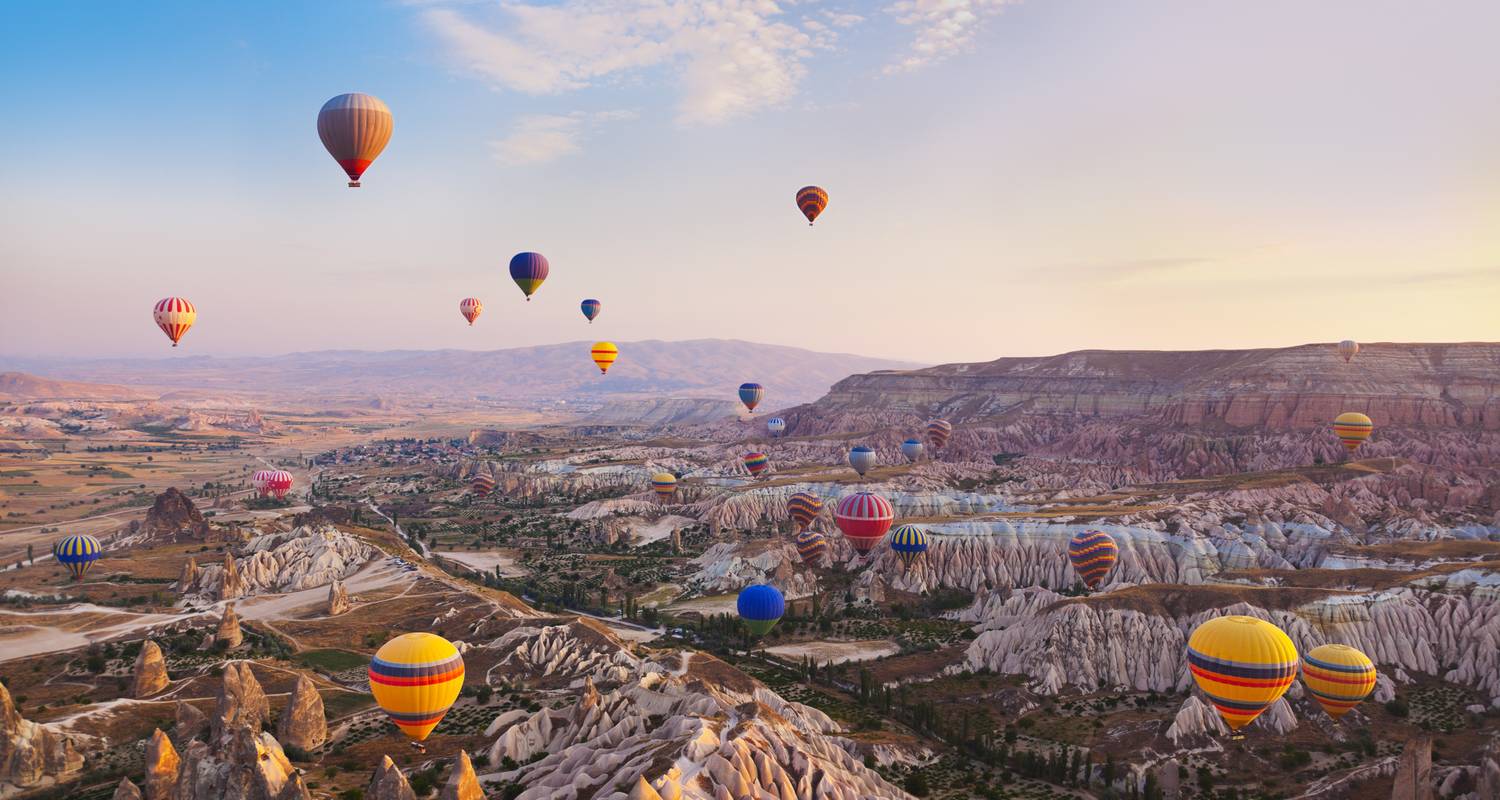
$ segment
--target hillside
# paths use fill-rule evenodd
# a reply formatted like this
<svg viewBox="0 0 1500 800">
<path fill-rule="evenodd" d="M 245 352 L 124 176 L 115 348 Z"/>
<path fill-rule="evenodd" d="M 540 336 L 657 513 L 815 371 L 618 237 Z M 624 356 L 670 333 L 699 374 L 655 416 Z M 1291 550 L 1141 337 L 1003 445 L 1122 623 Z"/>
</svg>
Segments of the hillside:
<svg viewBox="0 0 1500 800">
<path fill-rule="evenodd" d="M 91 400 L 118 401 L 151 399 L 155 397 L 154 393 L 123 386 L 51 379 L 21 372 L 2 372 L 0 376 L 0 400 L 20 401 L 25 400 Z"/>
</svg>

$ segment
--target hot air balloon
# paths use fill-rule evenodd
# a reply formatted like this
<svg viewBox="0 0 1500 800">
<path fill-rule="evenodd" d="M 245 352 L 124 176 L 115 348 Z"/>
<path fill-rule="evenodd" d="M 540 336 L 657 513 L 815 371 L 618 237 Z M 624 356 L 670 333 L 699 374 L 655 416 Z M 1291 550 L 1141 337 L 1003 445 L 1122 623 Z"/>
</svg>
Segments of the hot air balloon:
<svg viewBox="0 0 1500 800">
<path fill-rule="evenodd" d="M 417 742 L 424 740 L 441 720 L 458 696 L 464 680 L 464 663 L 461 655 L 450 641 L 431 633 L 415 632 L 400 635 L 385 643 L 373 657 L 368 670 L 369 683 L 374 699 L 406 736 Z"/>
<path fill-rule="evenodd" d="M 602 309 L 602 304 L 596 299 L 584 299 L 580 305 L 583 314 L 590 323 L 599 315 Z"/>
<path fill-rule="evenodd" d="M 1304 684 L 1325 712 L 1336 719 L 1341 717 L 1370 695 L 1376 684 L 1376 669 L 1371 659 L 1357 649 L 1341 644 L 1323 644 L 1304 654 L 1302 661 L 1302 676 Z"/>
<path fill-rule="evenodd" d="M 1347 364 L 1359 352 L 1360 346 L 1355 340 L 1343 340 L 1338 343 L 1337 348 L 1338 352 L 1344 359 Z"/>
<path fill-rule="evenodd" d="M 1253 617 L 1233 615 L 1219 617 L 1202 623 L 1193 632 L 1188 643 L 1187 658 L 1195 681 L 1231 729 L 1236 731 L 1252 721 L 1284 694 L 1296 676 L 1299 662 L 1297 651 L 1287 635 L 1271 623 Z"/>
<path fill-rule="evenodd" d="M 1069 542 L 1068 556 L 1073 568 L 1089 589 L 1096 589 L 1118 559 L 1118 547 L 1113 538 L 1103 531 L 1095 530 L 1085 530 L 1074 535 Z"/>
<path fill-rule="evenodd" d="M 910 462 L 915 462 L 920 459 L 924 451 L 924 447 L 922 443 L 916 439 L 908 438 L 902 444 L 900 448 L 903 455 Z"/>
<path fill-rule="evenodd" d="M 337 96 L 326 102 L 319 113 L 317 123 L 318 133 L 326 149 L 348 175 L 350 188 L 359 188 L 362 174 L 379 155 L 388 143 L 393 129 L 393 119 L 389 109 L 380 99 L 365 94 L 351 93 Z"/>
<path fill-rule="evenodd" d="M 848 462 L 862 478 L 876 462 L 876 455 L 874 450 L 864 445 L 859 445 L 852 448 L 848 455 Z"/>
<path fill-rule="evenodd" d="M 102 553 L 102 546 L 96 538 L 85 534 L 67 536 L 53 546 L 53 556 L 60 563 L 66 566 L 75 581 L 81 580 Z"/>
<path fill-rule="evenodd" d="M 804 492 L 799 492 L 792 495 L 788 500 L 787 507 L 789 516 L 796 522 L 799 530 L 806 530 L 816 519 L 822 510 L 822 502 L 817 496 Z"/>
<path fill-rule="evenodd" d="M 742 456 L 743 463 L 752 476 L 752 478 L 758 477 L 769 465 L 769 459 L 766 454 L 759 452 L 749 452 Z"/>
<path fill-rule="evenodd" d="M 483 499 L 490 495 L 497 486 L 495 479 L 490 475 L 481 473 L 475 476 L 471 483 L 471 488 L 476 497 Z"/>
<path fill-rule="evenodd" d="M 945 419 L 938 418 L 930 421 L 927 426 L 927 435 L 929 440 L 937 450 L 943 448 L 950 437 L 952 430 L 952 426 L 950 422 Z"/>
<path fill-rule="evenodd" d="M 774 587 L 764 584 L 756 584 L 745 587 L 738 596 L 737 609 L 740 617 L 753 635 L 762 636 L 769 632 L 784 614 L 785 602 L 782 593 Z"/>
<path fill-rule="evenodd" d="M 829 200 L 827 192 L 818 186 L 809 185 L 798 190 L 796 194 L 796 204 L 812 226 L 815 220 L 826 208 Z"/>
<path fill-rule="evenodd" d="M 774 436 L 782 434 L 786 428 L 786 424 L 783 418 L 777 417 L 772 417 L 767 422 L 767 427 L 769 432 Z"/>
<path fill-rule="evenodd" d="M 533 294 L 538 290 L 549 273 L 549 264 L 546 258 L 539 253 L 529 252 L 517 253 L 510 261 L 509 266 L 510 275 L 513 280 L 524 293 L 528 302 Z"/>
<path fill-rule="evenodd" d="M 1373 421 L 1363 413 L 1355 412 L 1344 412 L 1336 417 L 1333 423 L 1333 432 L 1341 441 L 1348 452 L 1352 454 L 1373 432 Z"/>
<path fill-rule="evenodd" d="M 738 390 L 738 395 L 740 400 L 751 413 L 760 402 L 764 392 L 763 388 L 759 383 L 748 382 L 742 384 Z"/>
<path fill-rule="evenodd" d="M 877 545 L 891 527 L 895 514 L 890 503 L 880 495 L 865 490 L 842 497 L 835 510 L 835 521 L 844 536 L 859 553 L 867 553 Z"/>
<path fill-rule="evenodd" d="M 483 312 L 483 303 L 477 298 L 470 297 L 462 300 L 459 305 L 460 311 L 462 315 L 468 322 L 471 327 L 476 319 Z"/>
<path fill-rule="evenodd" d="M 667 472 L 661 472 L 654 475 L 651 480 L 651 487 L 663 504 L 669 502 L 675 494 L 678 479 L 672 474 Z"/>
<path fill-rule="evenodd" d="M 909 569 L 916 559 L 928 550 L 928 538 L 923 530 L 911 524 L 904 524 L 891 531 L 890 542 L 891 548 Z"/>
<path fill-rule="evenodd" d="M 591 350 L 591 355 L 594 362 L 600 369 L 601 374 L 605 374 L 618 357 L 618 349 L 616 345 L 610 342 L 601 341 L 594 344 Z"/>
<path fill-rule="evenodd" d="M 270 482 L 273 470 L 258 470 L 252 474 L 252 484 L 260 497 L 265 497 L 269 495 L 270 491 Z"/>
<path fill-rule="evenodd" d="M 156 324 L 171 339 L 173 348 L 177 346 L 179 341 L 195 322 L 196 310 L 192 303 L 181 297 L 168 297 L 158 302 L 154 308 L 153 316 Z"/>
<path fill-rule="evenodd" d="M 293 487 L 294 477 L 290 472 L 283 470 L 271 470 L 266 479 L 267 491 L 278 500 L 284 499 L 287 492 Z"/>
<path fill-rule="evenodd" d="M 829 548 L 826 538 L 818 531 L 804 530 L 796 535 L 794 542 L 799 555 L 806 564 L 815 566 L 819 564 L 824 555 L 828 552 Z"/>
</svg>

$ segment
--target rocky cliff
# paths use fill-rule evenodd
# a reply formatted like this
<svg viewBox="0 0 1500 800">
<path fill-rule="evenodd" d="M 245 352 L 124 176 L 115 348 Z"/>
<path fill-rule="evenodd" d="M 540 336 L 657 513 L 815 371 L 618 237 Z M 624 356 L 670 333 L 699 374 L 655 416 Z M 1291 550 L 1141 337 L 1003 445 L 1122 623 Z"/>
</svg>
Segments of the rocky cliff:
<svg viewBox="0 0 1500 800">
<path fill-rule="evenodd" d="M 49 780 L 66 777 L 82 769 L 84 760 L 75 748 L 72 738 L 49 725 L 39 724 L 22 717 L 15 705 L 7 688 L 0 683 L 0 788 L 6 784 L 23 788 L 37 786 Z"/>
<path fill-rule="evenodd" d="M 184 594 L 229 599 L 263 593 L 298 591 L 327 585 L 350 576 L 378 554 L 375 548 L 331 526 L 299 527 L 291 531 L 255 536 L 241 547 L 239 558 L 228 557 L 223 565 L 203 565 L 191 571 L 185 568 L 177 590 Z"/>
</svg>

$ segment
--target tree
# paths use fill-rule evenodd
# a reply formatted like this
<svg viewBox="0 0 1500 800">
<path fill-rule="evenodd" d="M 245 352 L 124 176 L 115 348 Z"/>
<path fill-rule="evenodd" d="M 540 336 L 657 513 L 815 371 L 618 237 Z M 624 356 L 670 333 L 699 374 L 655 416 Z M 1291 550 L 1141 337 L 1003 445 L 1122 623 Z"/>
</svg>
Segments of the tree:
<svg viewBox="0 0 1500 800">
<path fill-rule="evenodd" d="M 904 784 L 904 788 L 906 792 L 917 797 L 925 797 L 931 792 L 924 771 L 918 770 L 909 774 L 905 779 Z"/>
</svg>

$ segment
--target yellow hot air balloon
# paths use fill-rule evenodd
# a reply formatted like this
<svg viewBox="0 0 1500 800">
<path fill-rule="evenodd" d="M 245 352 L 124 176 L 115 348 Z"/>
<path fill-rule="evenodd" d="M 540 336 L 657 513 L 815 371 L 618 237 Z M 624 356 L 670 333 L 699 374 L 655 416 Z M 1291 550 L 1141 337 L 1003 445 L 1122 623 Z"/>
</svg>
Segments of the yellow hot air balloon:
<svg viewBox="0 0 1500 800">
<path fill-rule="evenodd" d="M 677 479 L 671 472 L 661 472 L 654 475 L 651 480 L 652 489 L 663 503 L 671 500 L 676 491 Z"/>
<path fill-rule="evenodd" d="M 1317 702 L 1331 717 L 1340 718 L 1372 693 L 1376 684 L 1376 670 L 1372 661 L 1360 650 L 1341 644 L 1324 644 L 1306 653 L 1302 662 L 1302 676 L 1304 684 Z"/>
<path fill-rule="evenodd" d="M 464 663 L 461 655 L 453 644 L 435 634 L 415 632 L 400 635 L 390 640 L 377 651 L 370 664 L 368 674 L 371 691 L 380 706 L 405 735 L 417 742 L 424 740 L 441 720 L 458 696 L 464 680 Z"/>
<path fill-rule="evenodd" d="M 1373 432 L 1373 421 L 1363 413 L 1355 412 L 1345 412 L 1337 416 L 1333 423 L 1333 432 L 1341 441 L 1348 452 L 1352 454 Z"/>
<path fill-rule="evenodd" d="M 1287 635 L 1271 623 L 1253 617 L 1233 615 L 1213 619 L 1199 625 L 1191 635 L 1187 649 L 1187 657 L 1194 680 L 1232 730 L 1237 730 L 1252 721 L 1284 694 L 1296 676 L 1299 662 L 1297 651 Z"/>
<path fill-rule="evenodd" d="M 601 341 L 594 344 L 591 350 L 592 359 L 599 368 L 602 374 L 607 373 L 610 366 L 614 363 L 618 356 L 618 348 L 614 343 Z"/>
</svg>

